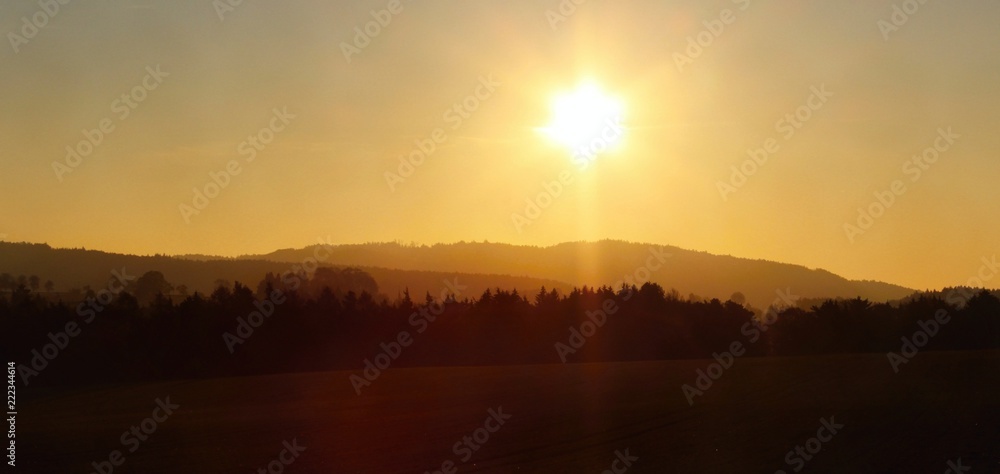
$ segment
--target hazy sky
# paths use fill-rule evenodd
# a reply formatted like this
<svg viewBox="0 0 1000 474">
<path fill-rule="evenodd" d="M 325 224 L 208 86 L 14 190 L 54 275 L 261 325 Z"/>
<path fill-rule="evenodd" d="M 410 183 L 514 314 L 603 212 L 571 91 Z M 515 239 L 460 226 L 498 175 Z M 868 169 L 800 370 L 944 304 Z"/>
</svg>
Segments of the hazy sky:
<svg viewBox="0 0 1000 474">
<path fill-rule="evenodd" d="M 559 1 L 247 1 L 228 9 L 209 1 L 71 0 L 51 16 L 34 1 L 0 2 L 0 30 L 8 40 L 0 49 L 0 107 L 3 111 L 0 160 L 0 234 L 4 240 L 137 253 L 204 253 L 232 255 L 307 245 L 328 234 L 334 243 L 398 240 L 425 243 L 483 240 L 542 245 L 574 240 L 625 239 L 822 267 L 850 278 L 878 279 L 923 288 L 965 283 L 998 250 L 1000 151 L 1000 3 L 993 0 L 953 2 L 931 0 L 911 14 L 894 13 L 892 1 L 586 1 L 553 27 Z M 588 80 L 621 103 L 625 133 L 617 148 L 584 167 L 543 134 L 554 98 Z M 518 229 L 512 218 L 562 173 L 573 179 L 536 219 Z M 848 235 L 844 224 L 858 225 L 858 208 L 867 208 L 897 179 L 905 188 L 863 234 Z M 763 147 L 769 138 L 777 150 L 734 192 L 720 193 L 720 182 L 731 184 L 732 166 L 749 166 L 747 149 Z M 399 173 L 400 157 L 436 136 L 441 143 L 401 182 L 387 183 L 386 172 Z M 232 161 L 240 170 L 207 206 L 194 202 L 193 188 L 202 189 Z M 391 5 L 396 13 L 386 12 L 374 38 L 356 33 Z M 793 132 L 778 120 L 797 111 L 807 119 Z M 937 162 L 905 163 L 938 144 Z M 67 165 L 67 146 L 93 152 Z M 269 126 L 256 150 L 244 141 Z M 707 48 L 686 50 L 698 35 Z M 185 216 L 181 204 L 204 209 Z"/>
</svg>

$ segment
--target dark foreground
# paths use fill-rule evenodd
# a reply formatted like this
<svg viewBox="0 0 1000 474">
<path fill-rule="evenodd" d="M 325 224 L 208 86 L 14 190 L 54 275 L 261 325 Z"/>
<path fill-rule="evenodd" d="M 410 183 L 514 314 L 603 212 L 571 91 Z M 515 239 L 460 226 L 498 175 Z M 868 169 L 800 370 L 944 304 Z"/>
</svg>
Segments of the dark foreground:
<svg viewBox="0 0 1000 474">
<path fill-rule="evenodd" d="M 458 368 L 389 369 L 357 396 L 345 372 L 261 376 L 100 387 L 18 402 L 18 471 L 98 473 L 91 462 L 107 463 L 114 449 L 123 454 L 113 472 L 257 472 L 271 464 L 272 472 L 398 473 L 436 472 L 454 462 L 458 472 L 601 472 L 612 467 L 618 453 L 636 458 L 626 472 L 743 473 L 809 472 L 894 473 L 943 473 L 958 459 L 974 473 L 1000 472 L 1000 352 L 921 352 L 895 375 L 884 354 L 739 359 L 690 407 L 680 388 L 694 383 L 696 370 L 708 367 L 707 360 Z M 150 434 L 122 434 L 155 414 L 162 422 L 146 421 Z M 292 440 L 305 449 L 296 458 L 285 452 L 286 466 L 277 461 Z M 475 435 L 483 442 L 478 451 L 456 443 Z M 156 407 L 167 398 L 179 407 L 169 416 Z M 826 442 L 813 441 L 825 421 L 844 427 L 820 432 Z M 491 409 L 508 416 L 502 425 L 488 419 Z M 792 453 L 800 445 L 805 456 Z"/>
</svg>

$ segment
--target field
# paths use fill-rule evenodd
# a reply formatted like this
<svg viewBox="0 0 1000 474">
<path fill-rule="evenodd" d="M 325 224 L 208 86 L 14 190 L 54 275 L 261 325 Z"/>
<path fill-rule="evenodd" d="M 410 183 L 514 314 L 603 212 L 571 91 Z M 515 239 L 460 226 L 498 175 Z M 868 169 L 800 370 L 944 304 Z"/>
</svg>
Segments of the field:
<svg viewBox="0 0 1000 474">
<path fill-rule="evenodd" d="M 708 360 L 525 366 L 389 369 L 357 396 L 347 378 L 354 372 L 306 373 L 97 387 L 20 402 L 18 422 L 18 465 L 23 472 L 96 472 L 90 462 L 107 461 L 111 450 L 121 450 L 125 459 L 113 472 L 256 472 L 278 458 L 285 440 L 306 447 L 283 472 L 384 473 L 437 472 L 447 460 L 455 463 L 458 472 L 493 472 L 598 473 L 611 468 L 617 451 L 636 458 L 626 472 L 664 473 L 795 472 L 785 455 L 815 436 L 825 420 L 843 426 L 818 447 L 800 472 L 903 473 L 942 473 L 958 458 L 975 473 L 1000 473 L 1000 352 L 921 352 L 895 375 L 884 354 L 739 359 L 690 407 L 680 386 L 694 383 L 696 369 L 708 367 Z M 156 426 L 145 442 L 123 444 L 122 433 L 151 415 L 158 402 L 167 398 L 180 407 Z M 452 447 L 483 426 L 491 408 L 509 416 L 502 425 L 485 423 L 495 430 L 477 451 Z"/>
</svg>

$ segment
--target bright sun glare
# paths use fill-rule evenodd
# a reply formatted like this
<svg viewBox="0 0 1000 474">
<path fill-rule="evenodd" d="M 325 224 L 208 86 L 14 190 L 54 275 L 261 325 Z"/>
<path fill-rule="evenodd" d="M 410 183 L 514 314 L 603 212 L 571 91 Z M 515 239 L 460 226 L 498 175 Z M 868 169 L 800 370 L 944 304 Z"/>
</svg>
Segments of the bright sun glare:
<svg viewBox="0 0 1000 474">
<path fill-rule="evenodd" d="M 552 118 L 550 124 L 541 130 L 551 139 L 575 152 L 584 149 L 607 150 L 617 144 L 622 138 L 622 128 L 621 123 L 623 108 L 620 101 L 604 93 L 595 83 L 585 83 L 572 92 L 560 94 L 552 101 Z"/>
</svg>

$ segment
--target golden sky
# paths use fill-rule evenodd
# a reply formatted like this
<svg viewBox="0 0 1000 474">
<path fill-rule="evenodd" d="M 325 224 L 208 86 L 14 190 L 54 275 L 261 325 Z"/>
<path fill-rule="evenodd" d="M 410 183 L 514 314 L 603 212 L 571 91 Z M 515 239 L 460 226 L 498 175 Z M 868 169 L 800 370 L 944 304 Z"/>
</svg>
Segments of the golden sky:
<svg viewBox="0 0 1000 474">
<path fill-rule="evenodd" d="M 860 0 L 834 2 L 686 1 L 586 1 L 572 9 L 569 1 L 288 1 L 198 2 L 79 0 L 44 11 L 37 2 L 0 3 L 0 28 L 9 42 L 0 49 L 0 105 L 3 129 L 0 141 L 0 235 L 4 240 L 137 253 L 237 255 L 312 244 L 321 236 L 338 243 L 398 240 L 421 243 L 485 240 L 535 245 L 607 238 L 641 241 L 824 268 L 849 278 L 882 280 L 923 289 L 966 283 L 998 249 L 1000 113 L 1000 4 L 992 0 L 912 3 Z M 614 148 L 583 165 L 546 134 L 557 98 L 589 83 L 620 107 L 621 138 Z M 514 225 L 540 193 L 556 194 L 561 173 L 568 182 L 529 225 Z M 388 178 L 420 145 L 432 151 L 400 181 Z M 869 223 L 859 219 L 858 208 L 881 208 L 875 193 L 891 204 Z M 214 192 L 210 173 L 227 186 L 206 202 L 196 201 L 193 189 Z M 772 148 L 764 164 L 749 163 L 747 149 Z M 731 175 L 741 166 L 754 171 L 745 181 Z M 67 146 L 89 154 L 68 158 Z"/>
</svg>

